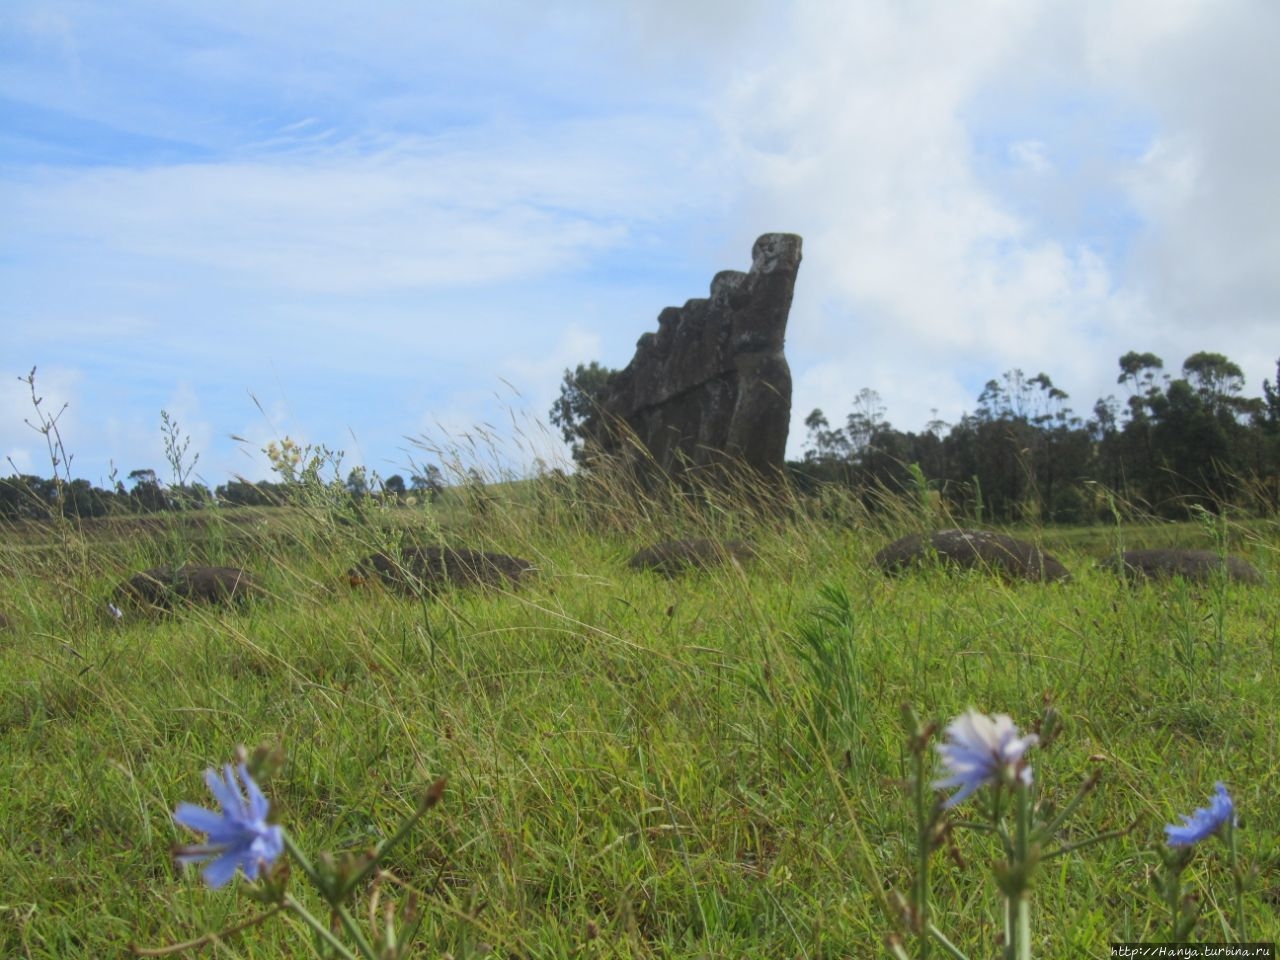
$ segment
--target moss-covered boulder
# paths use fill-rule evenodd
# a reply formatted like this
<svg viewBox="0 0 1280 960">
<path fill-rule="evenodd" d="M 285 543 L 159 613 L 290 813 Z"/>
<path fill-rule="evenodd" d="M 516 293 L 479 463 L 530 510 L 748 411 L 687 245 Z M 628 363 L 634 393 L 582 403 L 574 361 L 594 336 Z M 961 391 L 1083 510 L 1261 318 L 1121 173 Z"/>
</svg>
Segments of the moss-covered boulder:
<svg viewBox="0 0 1280 960">
<path fill-rule="evenodd" d="M 535 569 L 530 561 L 505 554 L 469 549 L 431 545 L 408 547 L 398 553 L 380 552 L 363 559 L 348 571 L 348 581 L 357 586 L 376 579 L 391 589 L 410 594 L 433 593 L 445 588 L 478 586 L 501 587 L 514 585 L 525 581 Z"/>
<path fill-rule="evenodd" d="M 955 568 L 985 570 L 1010 581 L 1049 582 L 1063 582 L 1071 580 L 1071 574 L 1061 562 L 1032 543 L 989 531 L 965 529 L 948 529 L 928 534 L 913 534 L 893 542 L 876 553 L 875 562 L 887 573 L 898 573 L 936 563 Z"/>
</svg>

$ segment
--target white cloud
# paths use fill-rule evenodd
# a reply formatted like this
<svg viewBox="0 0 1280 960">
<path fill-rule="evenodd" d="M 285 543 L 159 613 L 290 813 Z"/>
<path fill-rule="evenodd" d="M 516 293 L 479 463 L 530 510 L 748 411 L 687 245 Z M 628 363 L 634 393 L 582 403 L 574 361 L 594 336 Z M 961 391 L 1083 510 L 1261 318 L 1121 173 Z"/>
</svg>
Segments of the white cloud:
<svg viewBox="0 0 1280 960">
<path fill-rule="evenodd" d="M 644 165 L 645 150 L 675 151 L 698 139 L 694 131 L 661 127 L 646 118 L 619 118 L 594 124 L 563 124 L 534 138 L 529 131 L 494 130 L 477 137 L 432 141 L 410 138 L 375 152 L 352 150 L 309 152 L 304 156 L 134 169 L 86 169 L 45 176 L 6 193 L 13 223 L 28 245 L 93 249 L 98 257 L 125 256 L 194 267 L 208 275 L 308 293 L 361 294 L 499 283 L 569 268 L 626 240 L 631 231 L 678 215 L 687 202 L 679 188 Z M 704 160 L 691 160 L 684 188 L 700 189 Z"/>
<path fill-rule="evenodd" d="M 1012 367 L 1045 371 L 1072 391 L 1080 414 L 1113 388 L 1115 359 L 1126 349 L 1220 349 L 1264 372 L 1249 348 L 1250 310 L 1275 301 L 1274 245 L 1280 237 L 1280 190 L 1251 157 L 1273 151 L 1276 112 L 1257 104 L 1264 142 L 1251 151 L 1242 142 L 1229 158 L 1191 149 L 1205 131 L 1168 109 L 1170 96 L 1182 91 L 1192 103 L 1205 77 L 1194 71 L 1173 81 L 1179 62 L 1208 30 L 1217 41 L 1244 29 L 1238 4 L 1224 31 L 1209 4 L 1176 4 L 1167 17 L 1150 4 L 1040 5 L 862 4 L 841 7 L 803 6 L 790 31 L 774 38 L 776 53 L 726 93 L 719 109 L 728 135 L 737 146 L 747 196 L 740 217 L 805 234 L 806 254 L 789 332 L 789 349 L 799 361 L 792 448 L 813 405 L 841 418 L 860 386 L 871 386 L 883 394 L 895 425 L 917 430 L 935 406 L 951 417 L 975 404 L 978 383 Z M 1076 135 L 1072 148 L 1089 151 L 1061 169 L 1046 142 L 1015 127 L 1006 151 L 1016 167 L 1034 175 L 1042 211 L 1097 208 L 1090 222 L 1135 233 L 1136 255 L 1126 262 L 1127 236 L 1054 233 L 1073 218 L 1043 219 L 1010 184 L 979 177 L 967 112 L 978 97 L 998 112 L 1002 92 L 1034 99 L 1038 85 L 1046 90 L 1045 109 L 1083 97 L 1115 115 L 1152 116 L 1161 134 L 1146 150 Z M 1230 73 L 1251 78 L 1246 90 L 1229 92 L 1215 79 L 1207 83 L 1219 96 L 1201 119 L 1236 129 L 1244 117 L 1233 100 L 1262 98 L 1280 79 L 1266 43 L 1247 43 L 1249 65 Z M 1223 306 L 1222 324 L 1206 329 L 1204 312 L 1187 321 L 1205 346 L 1171 335 L 1166 320 L 1173 300 Z M 1230 221 L 1205 209 L 1208 198 L 1239 202 Z M 1122 53 L 1132 35 L 1142 71 Z M 1129 137 L 1138 129 L 1114 122 L 1108 132 Z M 1196 67 L 1211 74 L 1222 66 L 1202 57 Z M 1245 207 L 1267 211 L 1249 219 Z M 1150 83 L 1168 84 L 1155 97 Z"/>
<path fill-rule="evenodd" d="M 1032 174 L 1041 175 L 1048 173 L 1053 169 L 1053 164 L 1049 158 L 1047 146 L 1043 141 L 1035 139 L 1017 141 L 1009 147 L 1009 153 L 1012 160 Z"/>
<path fill-rule="evenodd" d="M 535 385 L 536 392 L 523 399 L 545 410 L 559 395 L 564 373 L 580 364 L 600 357 L 602 344 L 599 333 L 583 328 L 574 322 L 561 331 L 559 337 L 546 351 L 535 356 L 512 356 L 507 358 L 504 364 L 508 376 L 513 382 Z"/>
<path fill-rule="evenodd" d="M 732 128 L 760 218 L 792 224 L 806 237 L 806 253 L 789 339 L 798 356 L 827 357 L 818 375 L 800 377 L 793 431 L 814 404 L 840 417 L 859 387 L 870 386 L 884 395 L 894 424 L 917 429 L 937 406 L 955 416 L 957 384 L 941 373 L 980 363 L 1062 361 L 1061 336 L 1082 312 L 1096 313 L 1109 285 L 1105 266 L 1087 252 L 1036 238 L 979 180 L 971 162 L 970 141 L 961 119 L 963 108 L 1017 40 L 1017 30 L 993 29 L 981 12 L 939 4 L 923 18 L 902 7 L 872 4 L 858 6 L 842 24 L 817 16 L 801 20 L 781 57 L 729 96 L 726 117 L 751 119 Z M 933 391 L 937 380 L 944 381 L 942 396 Z"/>
<path fill-rule="evenodd" d="M 1148 300 L 1152 321 L 1146 340 L 1174 368 L 1191 352 L 1204 349 L 1225 353 L 1245 368 L 1251 394 L 1259 393 L 1262 376 L 1272 376 L 1280 344 L 1277 306 L 1280 302 L 1280 277 L 1273 266 L 1280 260 L 1280 193 L 1276 181 L 1280 165 L 1280 117 L 1274 107 L 1274 91 L 1280 84 L 1280 64 L 1273 53 L 1280 45 L 1280 9 L 1270 3 L 1236 2 L 1173 4 L 1147 42 L 1123 58 L 1116 57 L 1110 79 L 1131 97 L 1148 105 L 1160 119 L 1162 130 L 1125 179 L 1130 197 L 1147 221 L 1119 282 Z"/>
</svg>

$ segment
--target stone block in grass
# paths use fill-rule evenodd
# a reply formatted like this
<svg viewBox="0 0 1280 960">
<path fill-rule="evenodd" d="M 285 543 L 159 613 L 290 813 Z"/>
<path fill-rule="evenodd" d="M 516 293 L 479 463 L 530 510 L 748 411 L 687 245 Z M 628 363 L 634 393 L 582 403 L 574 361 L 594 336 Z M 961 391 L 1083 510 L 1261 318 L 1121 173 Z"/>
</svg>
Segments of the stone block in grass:
<svg viewBox="0 0 1280 960">
<path fill-rule="evenodd" d="M 1124 551 L 1119 557 L 1112 557 L 1102 563 L 1102 567 L 1132 579 L 1168 579 L 1179 577 L 1192 582 L 1207 582 L 1224 566 L 1229 581 L 1248 584 L 1261 584 L 1264 578 L 1253 564 L 1241 557 L 1230 555 L 1224 557 L 1213 551 L 1207 550 L 1172 548 L 1159 548 Z"/>
<path fill-rule="evenodd" d="M 738 540 L 720 541 L 708 538 L 687 539 L 662 541 L 639 551 L 630 558 L 629 565 L 632 569 L 653 571 L 670 577 L 692 570 L 703 570 L 722 565 L 730 561 L 746 562 L 755 557 L 755 552 L 749 543 Z"/>
<path fill-rule="evenodd" d="M 1071 574 L 1061 562 L 1032 543 L 989 531 L 964 529 L 949 529 L 927 534 L 912 534 L 891 543 L 876 554 L 876 563 L 887 573 L 898 573 L 934 563 L 956 568 L 984 570 L 996 574 L 1009 581 L 1046 582 L 1063 582 L 1071 580 Z"/>
<path fill-rule="evenodd" d="M 226 605 L 243 602 L 263 592 L 252 574 L 243 568 L 223 566 L 185 565 L 180 567 L 170 566 L 142 570 L 119 585 L 113 594 L 113 601 L 121 612 L 126 615 L 131 610 L 168 611 L 185 604 Z"/>
<path fill-rule="evenodd" d="M 397 555 L 385 552 L 376 553 L 363 559 L 348 571 L 349 582 L 356 587 L 377 579 L 386 586 L 399 592 L 411 594 L 435 592 L 445 588 L 478 586 L 499 587 L 515 585 L 526 580 L 533 571 L 534 565 L 528 560 L 500 553 L 432 545 L 406 548 Z"/>
</svg>

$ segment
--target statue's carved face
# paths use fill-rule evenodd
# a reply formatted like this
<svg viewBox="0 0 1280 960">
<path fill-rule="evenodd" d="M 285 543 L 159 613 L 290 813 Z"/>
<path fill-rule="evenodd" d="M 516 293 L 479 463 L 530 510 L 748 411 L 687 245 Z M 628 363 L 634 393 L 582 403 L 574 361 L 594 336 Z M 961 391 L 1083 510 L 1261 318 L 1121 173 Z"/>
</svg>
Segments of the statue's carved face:
<svg viewBox="0 0 1280 960">
<path fill-rule="evenodd" d="M 753 248 L 752 273 L 769 273 L 783 266 L 795 267 L 801 261 L 801 237 L 793 234 L 766 234 L 759 237 Z"/>
</svg>

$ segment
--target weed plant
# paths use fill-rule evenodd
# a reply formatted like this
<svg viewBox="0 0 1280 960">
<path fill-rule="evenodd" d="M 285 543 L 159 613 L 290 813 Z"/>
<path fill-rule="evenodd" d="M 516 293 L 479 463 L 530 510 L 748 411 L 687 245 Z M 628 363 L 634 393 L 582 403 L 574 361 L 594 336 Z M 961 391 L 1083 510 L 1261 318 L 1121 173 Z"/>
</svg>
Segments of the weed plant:
<svg viewBox="0 0 1280 960">
<path fill-rule="evenodd" d="M 372 847 L 419 807 L 422 786 L 449 778 L 441 801 L 380 866 L 385 871 L 353 891 L 353 915 L 368 918 L 385 899 L 414 897 L 421 916 L 417 957 L 865 957 L 885 955 L 887 936 L 904 933 L 900 899 L 917 891 L 920 802 L 905 786 L 923 775 L 901 725 L 904 702 L 935 728 L 973 707 L 1031 724 L 1049 696 L 1061 721 L 1054 749 L 1035 756 L 1037 822 L 1050 822 L 1090 776 L 1101 780 L 1053 837 L 1057 847 L 1110 831 L 1121 836 L 1043 863 L 1036 876 L 1030 948 L 1034 957 L 1108 957 L 1108 943 L 1169 938 L 1162 828 L 1227 781 L 1241 821 L 1234 837 L 1250 866 L 1237 892 L 1220 885 L 1225 855 L 1209 845 L 1179 873 L 1180 893 L 1199 902 L 1189 939 L 1229 939 L 1278 940 L 1280 620 L 1273 586 L 1126 582 L 1093 566 L 1113 548 L 1205 536 L 1247 555 L 1276 583 L 1280 534 L 1274 522 L 1228 519 L 1177 528 L 1136 521 L 1119 505 L 1114 530 L 1029 531 L 1076 574 L 1070 585 L 1010 584 L 978 572 L 883 577 L 871 558 L 888 539 L 930 525 L 961 525 L 921 489 L 874 503 L 832 489 L 804 500 L 775 485 L 693 490 L 674 484 L 640 487 L 621 474 L 548 472 L 527 479 L 473 472 L 465 449 L 440 500 L 401 508 L 370 498 L 352 505 L 336 495 L 334 454 L 319 449 L 298 503 L 274 508 L 185 511 L 178 518 L 191 560 L 245 565 L 263 581 L 269 597 L 242 610 L 192 607 L 165 618 L 113 622 L 100 611 L 114 583 L 166 554 L 174 531 L 133 517 L 75 525 L 70 532 L 16 524 L 3 535 L 0 658 L 0 957 L 98 958 L 205 937 L 209 957 L 289 958 L 307 954 L 315 934 L 291 915 L 221 938 L 260 909 L 242 876 L 216 891 L 171 863 L 171 848 L 193 841 L 171 814 L 201 793 L 200 770 L 229 762 L 237 745 L 280 747 L 288 761 L 263 783 L 275 816 L 303 851 L 357 852 Z M 418 541 L 495 550 L 534 560 L 538 575 L 517 589 L 448 592 L 414 602 L 379 589 L 351 590 L 342 574 L 361 554 Z M 996 955 L 1005 919 L 988 881 L 999 853 L 982 833 L 953 830 L 929 868 L 929 916 L 968 957 Z M 758 559 L 670 579 L 628 569 L 627 556 L 657 540 L 685 536 L 751 539 Z M 295 884 L 292 891 L 315 916 L 327 917 L 324 900 Z"/>
</svg>

